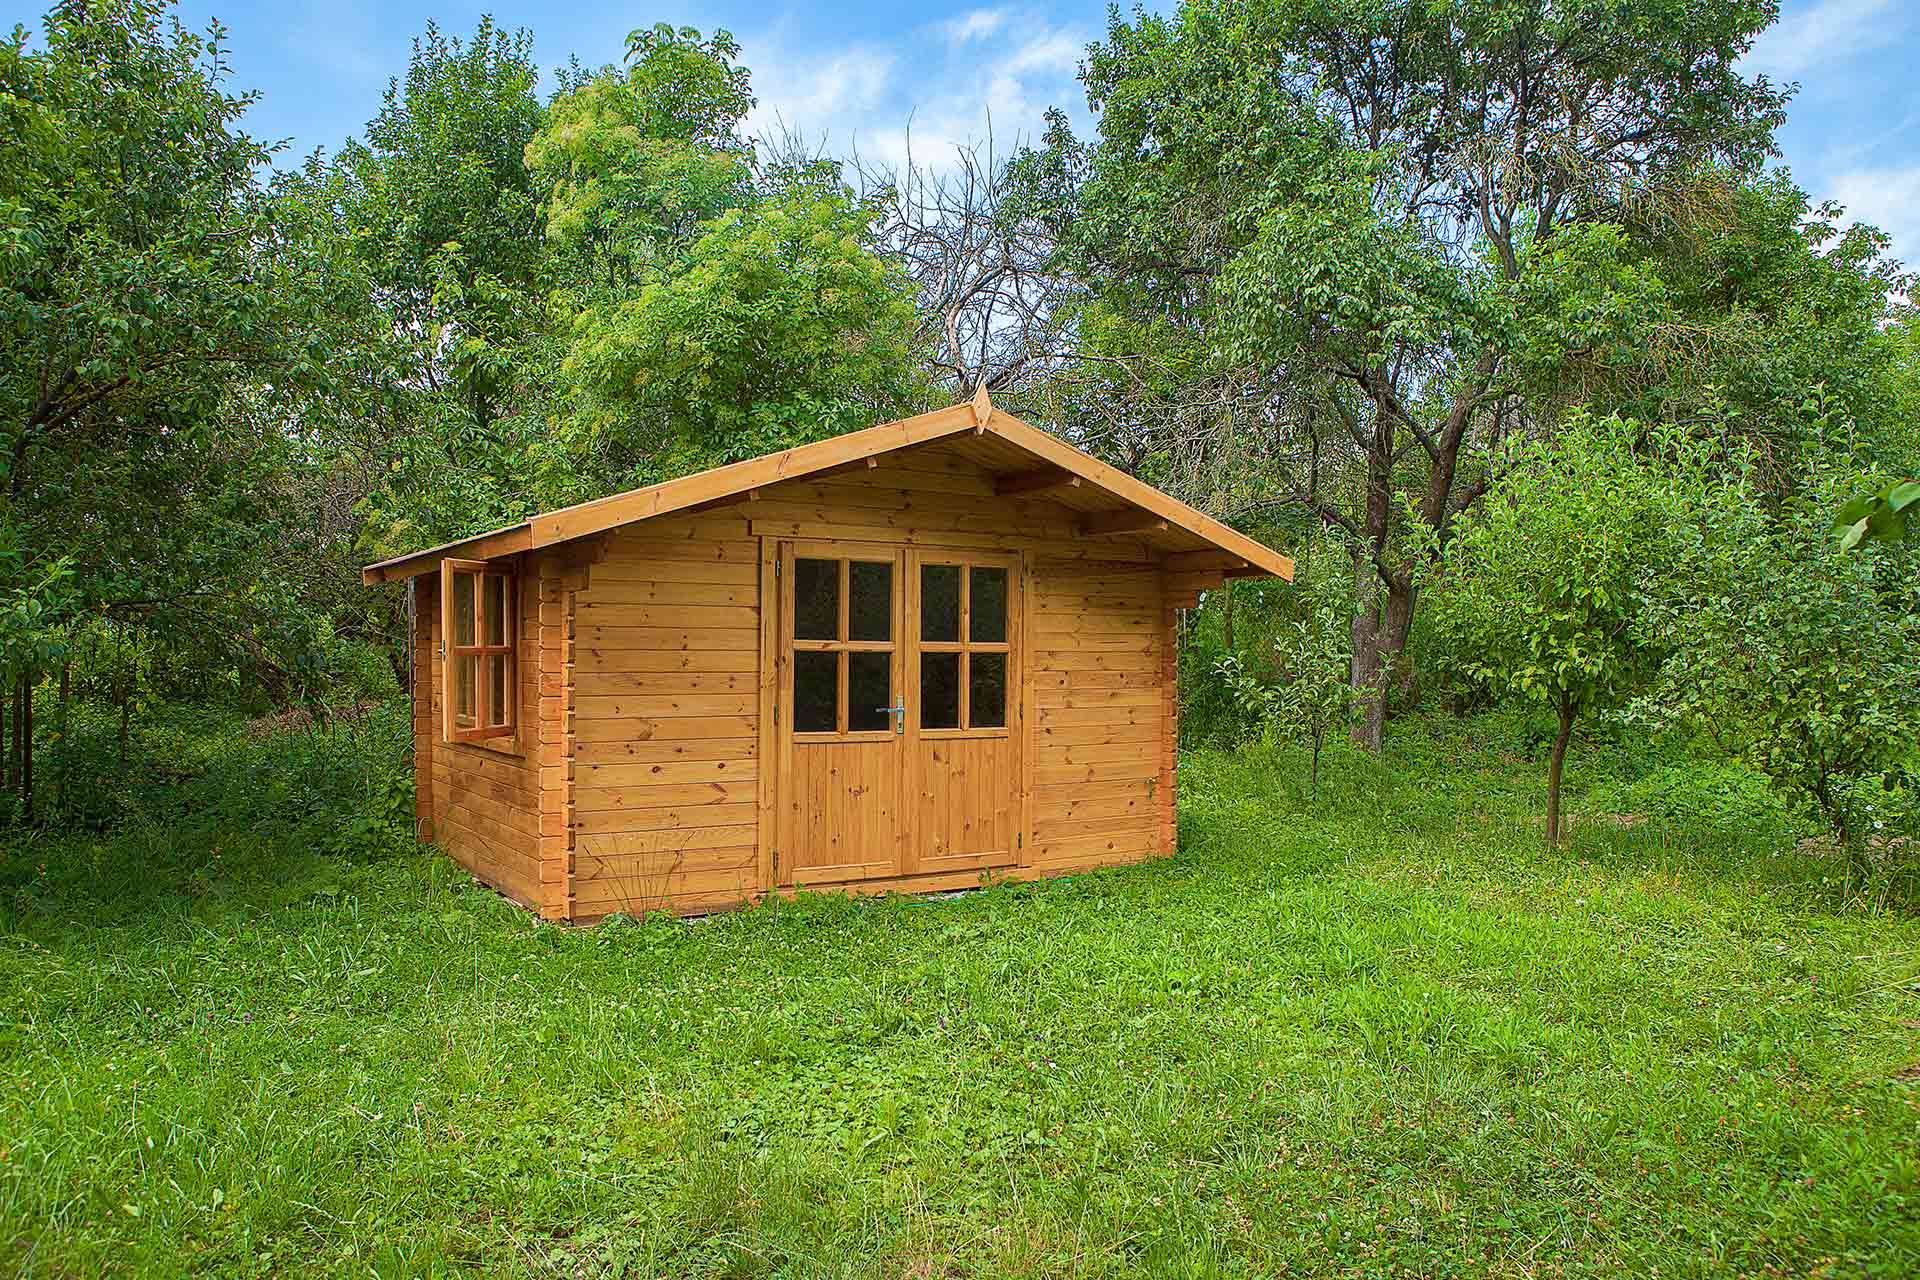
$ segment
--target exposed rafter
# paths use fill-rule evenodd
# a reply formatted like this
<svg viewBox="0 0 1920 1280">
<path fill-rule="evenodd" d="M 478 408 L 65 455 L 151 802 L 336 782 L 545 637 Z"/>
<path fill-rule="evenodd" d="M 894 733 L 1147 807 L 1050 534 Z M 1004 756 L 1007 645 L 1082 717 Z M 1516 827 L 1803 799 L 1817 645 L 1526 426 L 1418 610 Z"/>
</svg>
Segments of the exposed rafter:
<svg viewBox="0 0 1920 1280">
<path fill-rule="evenodd" d="M 1095 536 L 1167 530 L 1170 521 L 1151 510 L 1131 509 L 1098 513 L 1079 521 L 1078 530 L 1082 536 Z"/>
<path fill-rule="evenodd" d="M 1077 488 L 1082 486 L 1082 478 L 1057 466 L 1030 471 L 1002 473 L 994 477 L 994 491 L 997 496 L 1007 496 L 1038 493 L 1059 488 Z"/>
</svg>

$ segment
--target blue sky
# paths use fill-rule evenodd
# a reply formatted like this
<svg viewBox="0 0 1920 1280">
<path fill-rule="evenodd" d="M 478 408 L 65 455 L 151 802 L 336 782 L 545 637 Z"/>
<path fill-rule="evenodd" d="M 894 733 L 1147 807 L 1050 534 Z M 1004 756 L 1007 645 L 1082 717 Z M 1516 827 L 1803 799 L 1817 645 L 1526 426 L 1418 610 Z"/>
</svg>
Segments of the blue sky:
<svg viewBox="0 0 1920 1280">
<path fill-rule="evenodd" d="M 256 136 L 289 139 L 295 159 L 318 146 L 334 149 L 376 113 L 387 80 L 404 69 L 411 39 L 431 16 L 451 34 L 465 34 L 490 10 L 502 25 L 531 27 L 541 64 L 555 68 L 573 53 L 590 66 L 620 59 L 627 30 L 660 21 L 732 31 L 741 42 L 760 99 L 755 128 L 781 120 L 841 153 L 855 146 L 864 156 L 896 162 L 908 152 L 937 161 L 957 142 L 985 140 L 990 127 L 1000 149 L 1035 131 L 1044 108 L 1057 103 L 1084 120 L 1086 107 L 1074 73 L 1082 50 L 1105 26 L 1102 0 L 1030 4 L 885 4 L 870 0 L 803 6 L 751 2 L 618 4 L 589 0 L 552 8 L 525 0 L 251 0 L 185 0 L 179 11 L 194 26 L 216 15 L 228 26 L 237 83 L 264 91 L 249 123 Z M 1804 188 L 1893 233 L 1899 256 L 1920 264 L 1920 0 L 1785 0 L 1783 18 L 1748 58 L 1749 69 L 1802 85 L 1780 140 L 1786 163 Z M 0 21 L 37 26 L 43 6 L 0 0 Z"/>
</svg>

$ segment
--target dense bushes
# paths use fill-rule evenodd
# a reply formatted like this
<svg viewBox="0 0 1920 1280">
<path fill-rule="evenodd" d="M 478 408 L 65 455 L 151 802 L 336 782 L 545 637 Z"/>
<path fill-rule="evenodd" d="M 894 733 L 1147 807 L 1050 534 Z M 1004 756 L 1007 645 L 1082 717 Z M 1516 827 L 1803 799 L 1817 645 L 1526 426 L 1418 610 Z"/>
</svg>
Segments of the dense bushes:
<svg viewBox="0 0 1920 1280">
<path fill-rule="evenodd" d="M 389 855 L 414 846 L 410 719 L 404 703 L 387 702 L 327 721 L 301 716 L 252 721 L 231 711 L 173 706 L 153 715 L 131 730 L 123 766 L 117 719 L 105 708 L 79 708 L 71 735 L 49 749 L 48 795 L 69 806 L 70 830 L 16 829 L 0 847 L 0 925 L 52 902 L 95 918 L 124 918 L 205 896 L 286 894 L 332 874 L 328 864 Z"/>
</svg>

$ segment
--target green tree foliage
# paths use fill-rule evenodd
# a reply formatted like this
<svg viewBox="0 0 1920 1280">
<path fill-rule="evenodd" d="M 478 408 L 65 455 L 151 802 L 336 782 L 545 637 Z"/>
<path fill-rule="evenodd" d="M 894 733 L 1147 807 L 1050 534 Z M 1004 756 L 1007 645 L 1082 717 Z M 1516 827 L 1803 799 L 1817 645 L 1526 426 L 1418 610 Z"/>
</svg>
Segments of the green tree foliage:
<svg viewBox="0 0 1920 1280">
<path fill-rule="evenodd" d="M 571 485 L 545 494 L 548 500 L 578 499 L 620 484 L 644 483 L 845 431 L 917 408 L 923 396 L 912 345 L 915 314 L 904 273 L 875 250 L 872 208 L 856 200 L 830 164 L 760 171 L 738 129 L 754 98 L 731 36 L 660 27 L 631 35 L 625 69 L 604 68 L 554 101 L 549 125 L 528 145 L 528 161 L 549 189 L 547 233 L 572 274 L 553 300 L 563 354 L 556 370 L 560 435 L 572 461 Z"/>
<path fill-rule="evenodd" d="M 1732 465 L 1698 473 L 1687 487 L 1679 537 L 1666 565 L 1667 584 L 1646 616 L 1641 642 L 1666 652 L 1658 686 L 1638 704 L 1650 723 L 1678 723 L 1700 731 L 1767 776 L 1790 801 L 1822 820 L 1858 864 L 1868 870 L 1873 814 L 1890 792 L 1912 792 L 1912 746 L 1920 737 L 1920 558 L 1911 542 L 1868 540 L 1849 550 L 1835 545 L 1832 514 L 1848 496 L 1880 480 L 1870 459 L 1847 450 L 1848 425 L 1833 404 L 1817 398 L 1806 407 L 1810 431 L 1834 441 L 1834 449 L 1813 461 L 1783 502 L 1772 501 L 1769 470 L 1749 449 L 1736 456 Z"/>
<path fill-rule="evenodd" d="M 289 545 L 311 544 L 297 505 L 279 505 L 322 441 L 287 430 L 300 406 L 329 387 L 322 263 L 286 238 L 280 204 L 260 180 L 270 152 L 238 129 L 251 95 L 230 93 L 221 28 L 197 36 L 166 20 L 164 6 L 139 0 L 56 8 L 36 45 L 18 28 L 0 51 L 0 260 L 0 580 L 7 659 L 23 700 L 82 616 L 169 636 L 186 661 L 245 664 L 286 698 L 297 695 L 312 652 L 312 619 L 296 583 L 283 574 Z"/>
<path fill-rule="evenodd" d="M 867 212 L 836 184 L 802 183 L 714 221 L 690 247 L 679 271 L 610 306 L 586 308 L 576 319 L 564 370 L 580 394 L 581 411 L 599 444 L 636 478 L 655 479 L 828 436 L 898 415 L 914 402 L 913 308 L 901 273 L 867 246 Z"/>
<path fill-rule="evenodd" d="M 1216 674 L 1229 685 L 1245 711 L 1273 737 L 1307 746 L 1310 763 L 1310 796 L 1317 798 L 1322 754 L 1330 735 L 1345 732 L 1354 706 L 1349 677 L 1351 658 L 1348 646 L 1351 605 L 1342 593 L 1304 577 L 1299 584 L 1300 599 L 1291 617 L 1280 624 L 1271 646 L 1271 682 L 1263 679 L 1231 652 L 1216 661 Z"/>
<path fill-rule="evenodd" d="M 629 34 L 625 69 L 605 68 L 554 100 L 548 125 L 526 145 L 526 162 L 547 189 L 546 228 L 551 242 L 578 258 L 577 279 L 585 286 L 617 290 L 641 283 L 648 268 L 669 269 L 707 221 L 750 202 L 753 156 L 738 124 L 754 104 L 748 70 L 738 63 L 739 46 L 725 30 L 704 39 L 697 30 L 661 25 Z"/>
<path fill-rule="evenodd" d="M 1889 300 L 1911 287 L 1909 276 L 1887 256 L 1888 238 L 1870 225 L 1842 225 L 1842 211 L 1832 204 L 1814 207 L 1783 171 L 1748 178 L 1716 168 L 1625 209 L 1635 269 L 1660 282 L 1660 310 L 1633 349 L 1589 364 L 1550 392 L 1564 401 L 1597 403 L 1648 419 L 1712 421 L 1753 444 L 1770 486 L 1780 492 L 1803 474 L 1808 457 L 1826 451 L 1831 443 L 1807 433 L 1814 424 L 1799 408 L 1815 387 L 1846 414 L 1860 442 L 1871 443 L 1895 468 L 1920 468 L 1912 403 L 1903 404 L 1898 386 L 1913 375 L 1903 327 L 1891 323 Z"/>
<path fill-rule="evenodd" d="M 340 295 L 329 313 L 342 328 L 335 364 L 350 364 L 361 378 L 335 406 L 375 475 L 367 486 L 365 549 L 376 556 L 449 539 L 527 514 L 532 475 L 545 463 L 542 370 L 549 362 L 545 301 L 549 272 L 543 209 L 524 152 L 544 119 L 530 33 L 502 31 L 484 18 L 469 40 L 448 37 L 431 24 L 414 44 L 406 75 L 392 83 L 364 141 L 348 141 L 332 162 L 318 155 L 277 183 L 281 199 L 302 216 L 301 238 L 326 256 Z"/>
<path fill-rule="evenodd" d="M 1848 500 L 1835 517 L 1834 526 L 1839 533 L 1838 546 L 1843 551 L 1859 545 L 1865 540 L 1903 541 L 1915 537 L 1916 529 L 1912 518 L 1920 509 L 1920 481 L 1907 480 L 1890 483 L 1873 494 Z"/>
<path fill-rule="evenodd" d="M 1604 0 L 1190 0 L 1173 16 L 1113 17 L 1106 41 L 1091 49 L 1084 80 L 1100 121 L 1097 142 L 1081 145 L 1057 118 L 1045 153 L 1027 158 L 1034 203 L 1051 211 L 1070 262 L 1089 279 L 1090 308 L 1126 318 L 1094 326 L 1102 363 L 1164 366 L 1167 351 L 1194 369 L 1153 412 L 1201 464 L 1189 492 L 1222 508 L 1276 497 L 1301 504 L 1352 539 L 1368 583 L 1353 622 L 1354 678 L 1367 703 L 1361 739 L 1377 746 L 1387 674 L 1404 650 L 1417 590 L 1398 498 L 1410 494 L 1423 523 L 1440 533 L 1484 491 L 1486 458 L 1529 417 L 1530 395 L 1589 366 L 1629 357 L 1668 310 L 1625 229 L 1631 210 L 1716 163 L 1744 173 L 1768 152 L 1784 95 L 1735 65 L 1775 12 L 1766 2 L 1704 6 L 1673 0 L 1631 7 Z M 1134 394 L 1162 400 L 1144 376 Z"/>
<path fill-rule="evenodd" d="M 1669 496 L 1664 482 L 1634 454 L 1638 428 L 1616 419 L 1598 422 L 1579 416 L 1551 443 L 1512 448 L 1484 502 L 1464 517 L 1434 573 L 1430 600 L 1435 622 L 1466 677 L 1548 707 L 1558 720 L 1547 773 L 1546 828 L 1550 844 L 1562 840 L 1561 787 L 1566 750 L 1578 717 L 1619 704 L 1647 674 L 1648 632 L 1643 625 L 1656 568 L 1662 561 Z"/>
</svg>

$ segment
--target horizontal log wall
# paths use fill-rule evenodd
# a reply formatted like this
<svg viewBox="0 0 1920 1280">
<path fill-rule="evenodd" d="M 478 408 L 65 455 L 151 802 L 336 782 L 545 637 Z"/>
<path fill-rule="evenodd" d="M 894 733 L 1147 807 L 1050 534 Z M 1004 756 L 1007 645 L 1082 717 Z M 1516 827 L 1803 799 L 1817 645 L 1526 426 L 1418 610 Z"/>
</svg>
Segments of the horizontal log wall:
<svg viewBox="0 0 1920 1280">
<path fill-rule="evenodd" d="M 580 919 L 669 908 L 685 912 L 738 903 L 758 892 L 759 648 L 759 546 L 740 514 L 716 512 L 665 517 L 613 531 L 573 601 L 572 725 L 573 913 Z"/>
<path fill-rule="evenodd" d="M 438 606 L 423 587 L 432 678 L 431 765 L 421 786 L 436 837 L 475 874 L 547 914 L 581 920 L 664 908 L 686 913 L 742 904 L 770 889 L 771 796 L 761 776 L 773 722 L 763 721 L 762 650 L 778 641 L 761 616 L 768 547 L 783 537 L 1026 552 L 1025 781 L 1008 779 L 1007 815 L 1026 826 L 1017 875 L 1050 875 L 1171 852 L 1172 774 L 1167 593 L 1144 545 L 1124 536 L 1082 537 L 1074 513 L 1041 497 L 995 496 L 991 473 L 934 445 L 823 476 L 784 482 L 714 508 L 643 521 L 598 537 L 593 555 L 573 554 L 573 570 L 530 555 L 522 569 L 522 737 L 511 752 L 440 741 Z M 978 882 L 978 873 L 957 872 L 848 886 L 855 891 L 950 888 Z"/>
<path fill-rule="evenodd" d="M 1167 818 L 1172 813 L 1173 783 L 1168 743 L 1173 700 L 1167 693 L 1170 665 L 1160 575 L 1152 568 L 1039 559 L 1032 587 L 1031 686 L 1034 690 L 1032 871 L 1043 876 L 1173 852 Z"/>
<path fill-rule="evenodd" d="M 540 777 L 536 754 L 540 705 L 538 659 L 540 632 L 538 589 L 523 573 L 518 592 L 518 731 L 516 737 L 483 744 L 446 742 L 443 735 L 444 661 L 437 587 L 422 586 L 416 605 L 429 613 L 430 719 L 426 733 L 432 765 L 427 783 L 433 836 L 463 867 L 515 900 L 538 909 L 550 905 L 542 880 L 540 830 Z"/>
</svg>

